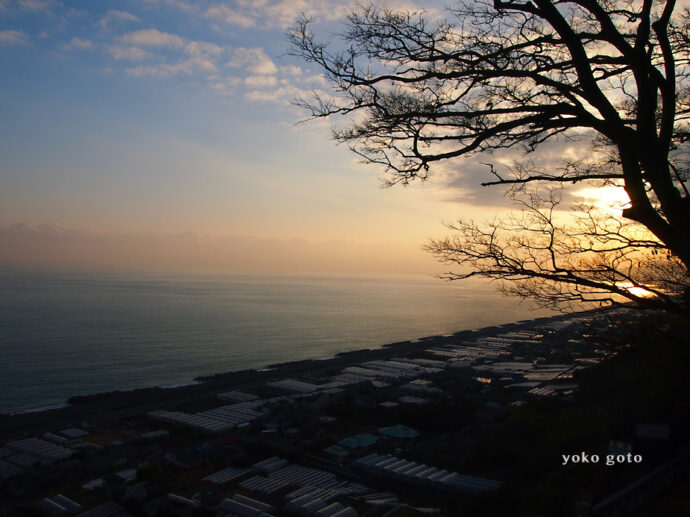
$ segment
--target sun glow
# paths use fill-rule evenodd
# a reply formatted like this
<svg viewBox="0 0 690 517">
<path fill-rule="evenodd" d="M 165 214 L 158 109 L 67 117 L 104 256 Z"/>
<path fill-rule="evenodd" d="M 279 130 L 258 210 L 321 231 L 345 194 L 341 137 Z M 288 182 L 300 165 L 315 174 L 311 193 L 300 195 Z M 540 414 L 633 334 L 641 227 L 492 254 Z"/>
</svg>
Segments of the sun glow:
<svg viewBox="0 0 690 517">
<path fill-rule="evenodd" d="M 655 294 L 644 288 L 636 286 L 630 282 L 619 283 L 618 286 L 631 294 L 631 295 L 643 298 L 647 298 L 655 296 Z"/>
<path fill-rule="evenodd" d="M 586 202 L 594 204 L 597 208 L 610 210 L 611 209 L 621 210 L 629 206 L 630 200 L 623 187 L 610 185 L 602 187 L 590 187 L 581 189 L 572 193 L 581 198 Z"/>
</svg>

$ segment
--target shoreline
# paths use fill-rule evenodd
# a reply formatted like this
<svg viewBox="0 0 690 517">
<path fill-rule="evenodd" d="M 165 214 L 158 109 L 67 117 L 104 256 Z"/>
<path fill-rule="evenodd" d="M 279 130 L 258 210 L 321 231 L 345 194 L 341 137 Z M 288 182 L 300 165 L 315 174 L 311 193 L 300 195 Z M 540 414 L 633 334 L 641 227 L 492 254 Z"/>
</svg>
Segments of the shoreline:
<svg viewBox="0 0 690 517">
<path fill-rule="evenodd" d="M 426 336 L 416 339 L 383 344 L 379 347 L 340 352 L 329 358 L 314 358 L 270 364 L 262 367 L 199 376 L 191 380 L 163 386 L 151 386 L 128 390 L 117 390 L 70 397 L 66 402 L 10 413 L 0 413 L 0 440 L 22 433 L 29 433 L 35 429 L 44 429 L 49 423 L 51 427 L 76 425 L 82 420 L 95 414 L 107 413 L 113 416 L 123 416 L 139 414 L 162 407 L 178 407 L 223 390 L 232 390 L 293 376 L 316 375 L 323 371 L 351 366 L 363 361 L 389 358 L 398 354 L 412 353 L 430 345 L 443 345 L 453 340 L 471 337 L 475 338 L 499 332 L 522 329 L 593 314 L 606 312 L 607 308 L 597 308 L 588 310 L 518 321 L 475 329 L 461 330 L 451 334 Z"/>
<path fill-rule="evenodd" d="M 440 515 L 455 515 L 458 502 L 472 514 L 485 491 L 505 495 L 522 493 L 538 482 L 536 471 L 561 475 L 553 460 L 571 449 L 574 434 L 588 437 L 581 450 L 600 453 L 612 439 L 635 444 L 634 406 L 621 416 L 618 390 L 607 391 L 611 382 L 626 387 L 653 419 L 658 407 L 627 373 L 631 369 L 646 380 L 668 370 L 670 355 L 659 362 L 649 346 L 624 351 L 630 322 L 644 341 L 646 319 L 639 320 L 627 307 L 566 313 L 385 344 L 378 348 L 342 352 L 333 357 L 283 362 L 259 369 L 219 373 L 185 383 L 127 391 L 114 391 L 71 399 L 71 406 L 0 418 L 0 440 L 8 484 L 19 489 L 5 507 L 20 515 L 27 508 L 64 496 L 87 508 L 128 504 L 127 492 L 146 490 L 145 500 L 136 502 L 138 508 L 155 506 L 171 514 L 170 504 L 183 500 L 210 510 L 222 509 L 222 502 L 233 494 L 260 497 L 255 500 L 288 512 L 303 491 L 322 490 L 321 481 L 356 484 L 362 497 L 341 493 L 338 502 L 355 507 L 359 515 L 370 515 L 382 493 L 401 507 L 435 507 Z M 590 497 L 592 503 L 604 500 L 631 478 L 611 484 Z M 669 458 L 645 453 L 650 470 Z M 681 428 L 669 420 L 666 435 L 675 437 Z M 21 485 L 23 479 L 34 479 L 46 484 Z M 682 367 L 672 369 L 675 380 L 683 375 Z M 646 474 L 640 465 L 630 476 Z M 612 437 L 610 429 L 625 429 Z M 563 482 L 553 481 L 556 493 Z M 665 385 L 655 389 L 664 395 Z"/>
<path fill-rule="evenodd" d="M 515 321 L 527 317 L 554 315 L 554 311 L 538 310 L 505 297 L 489 285 L 459 284 L 451 286 L 428 277 L 425 281 L 400 278 L 351 281 L 343 278 L 255 278 L 244 281 L 242 277 L 185 279 L 165 276 L 153 278 L 123 275 L 115 280 L 87 275 L 55 275 L 37 271 L 23 279 L 12 276 L 3 279 L 4 302 L 0 308 L 4 329 L 0 344 L 7 361 L 2 370 L 0 413 L 17 413 L 62 403 L 71 397 L 120 390 L 129 390 L 187 382 L 199 377 L 296 360 L 332 356 L 345 350 L 379 347 L 386 343 Z"/>
</svg>

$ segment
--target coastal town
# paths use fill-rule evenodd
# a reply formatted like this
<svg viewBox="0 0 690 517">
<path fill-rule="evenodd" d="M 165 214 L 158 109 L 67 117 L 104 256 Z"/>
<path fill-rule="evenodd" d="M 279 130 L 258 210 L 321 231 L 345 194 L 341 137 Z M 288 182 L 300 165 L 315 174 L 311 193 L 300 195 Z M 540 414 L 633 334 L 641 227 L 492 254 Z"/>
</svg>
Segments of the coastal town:
<svg viewBox="0 0 690 517">
<path fill-rule="evenodd" d="M 601 361 L 610 351 L 597 338 L 623 310 L 565 315 L 388 345 L 381 348 L 340 354 L 333 358 L 282 364 L 262 369 L 216 375 L 182 385 L 77 397 L 63 408 L 1 416 L 0 420 L 0 457 L 1 515 L 29 515 L 94 517 L 140 515 L 278 516 L 282 515 L 332 517 L 369 516 L 452 515 L 458 501 L 486 497 L 503 489 L 507 474 L 503 467 L 471 463 L 474 447 L 507 411 L 540 400 L 568 401 L 578 390 L 578 373 Z M 665 432 L 652 426 L 648 434 Z M 629 452 L 622 442 L 620 452 Z"/>
</svg>

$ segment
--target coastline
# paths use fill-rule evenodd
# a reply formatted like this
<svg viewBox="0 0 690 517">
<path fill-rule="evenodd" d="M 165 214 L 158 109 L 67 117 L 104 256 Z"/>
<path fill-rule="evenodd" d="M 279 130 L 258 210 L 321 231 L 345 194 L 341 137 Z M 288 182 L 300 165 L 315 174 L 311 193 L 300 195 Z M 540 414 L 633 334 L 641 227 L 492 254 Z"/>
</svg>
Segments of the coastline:
<svg viewBox="0 0 690 517">
<path fill-rule="evenodd" d="M 468 284 L 449 285 L 430 278 L 423 279 L 263 278 L 228 277 L 223 281 L 210 277 L 188 278 L 122 275 L 100 277 L 86 274 L 63 275 L 38 272 L 19 277 L 2 275 L 0 348 L 6 361 L 0 368 L 0 413 L 19 412 L 60 404 L 72 396 L 189 382 L 199 376 L 277 364 L 288 361 L 333 356 L 343 351 L 378 347 L 386 343 L 515 321 L 523 318 L 554 315 L 553 311 L 536 310 L 502 295 L 491 286 Z"/>
<path fill-rule="evenodd" d="M 69 427 L 94 414 L 106 413 L 114 417 L 141 414 L 158 408 L 183 406 L 197 399 L 211 396 L 216 392 L 261 384 L 293 376 L 308 374 L 314 376 L 324 371 L 348 367 L 364 361 L 387 359 L 396 355 L 413 353 L 429 346 L 441 346 L 455 340 L 488 336 L 498 332 L 524 330 L 581 316 L 601 313 L 607 309 L 598 308 L 590 310 L 524 320 L 475 329 L 461 330 L 451 334 L 427 336 L 415 339 L 384 344 L 377 348 L 369 348 L 340 352 L 331 357 L 303 359 L 266 365 L 262 367 L 204 375 L 189 380 L 163 386 L 152 386 L 129 390 L 119 390 L 74 396 L 61 403 L 9 413 L 0 413 L 0 441 L 21 432 L 26 433 L 45 428 L 48 423 L 53 427 L 61 425 Z"/>
<path fill-rule="evenodd" d="M 599 503 L 671 461 L 681 465 L 685 424 L 670 412 L 659 421 L 659 404 L 668 409 L 683 403 L 684 370 L 667 348 L 655 349 L 652 337 L 664 334 L 653 327 L 659 322 L 623 307 L 576 312 L 385 344 L 378 348 L 344 352 L 332 357 L 283 362 L 262 368 L 220 373 L 184 383 L 74 397 L 70 406 L 0 418 L 0 438 L 7 483 L 18 488 L 15 496 L 4 506 L 18 514 L 45 502 L 45 496 L 66 497 L 88 509 L 131 504 L 125 493 L 146 489 L 146 503 L 173 514 L 171 505 L 183 500 L 192 506 L 214 510 L 241 494 L 278 509 L 289 509 L 302 491 L 319 489 L 301 476 L 356 484 L 359 495 L 341 494 L 336 498 L 364 515 L 374 517 L 381 494 L 397 508 L 435 508 L 438 515 L 483 514 L 477 508 L 505 509 L 514 501 L 530 507 L 532 499 L 561 493 L 562 484 L 571 482 L 572 469 L 560 460 L 574 448 L 603 457 L 611 442 L 633 445 L 639 459 L 622 470 L 603 466 L 591 474 L 604 482 L 579 481 L 573 502 Z M 641 422 L 643 428 L 667 435 L 661 448 L 650 448 L 637 437 Z M 620 392 L 631 394 L 632 405 L 620 407 Z M 20 485 L 26 478 L 48 481 L 46 485 Z M 640 347 L 625 346 L 639 337 Z M 550 479 L 546 486 L 539 485 L 544 475 Z M 119 486 L 125 494 L 110 489 Z"/>
</svg>

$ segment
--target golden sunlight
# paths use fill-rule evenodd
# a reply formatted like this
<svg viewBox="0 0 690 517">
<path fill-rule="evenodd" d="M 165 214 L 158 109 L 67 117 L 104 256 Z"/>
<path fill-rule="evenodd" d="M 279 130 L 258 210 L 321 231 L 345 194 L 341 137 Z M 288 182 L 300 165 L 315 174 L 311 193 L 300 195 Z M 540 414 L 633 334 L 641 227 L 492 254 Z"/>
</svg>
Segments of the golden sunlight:
<svg viewBox="0 0 690 517">
<path fill-rule="evenodd" d="M 645 298 L 652 297 L 656 295 L 645 288 L 635 286 L 630 282 L 625 282 L 617 285 L 625 290 L 634 296 Z"/>
<path fill-rule="evenodd" d="M 589 187 L 578 190 L 572 193 L 586 201 L 592 203 L 597 207 L 601 209 L 624 209 L 629 205 L 630 199 L 622 186 L 616 186 L 611 185 L 602 187 Z"/>
</svg>

